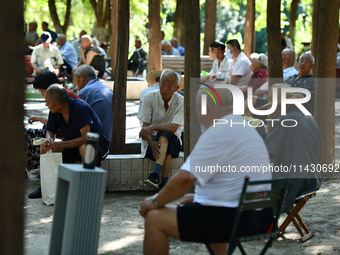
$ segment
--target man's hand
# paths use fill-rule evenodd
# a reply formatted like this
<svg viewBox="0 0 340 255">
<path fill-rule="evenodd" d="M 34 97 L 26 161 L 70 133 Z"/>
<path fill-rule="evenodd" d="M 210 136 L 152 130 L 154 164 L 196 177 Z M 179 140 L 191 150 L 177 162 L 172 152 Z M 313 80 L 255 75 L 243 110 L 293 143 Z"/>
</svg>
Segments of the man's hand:
<svg viewBox="0 0 340 255">
<path fill-rule="evenodd" d="M 212 82 L 215 81 L 217 77 L 215 74 L 211 74 L 213 75 L 210 75 L 209 79 L 211 83 Z"/>
<path fill-rule="evenodd" d="M 153 197 L 151 196 L 152 197 L 148 197 L 141 202 L 139 208 L 139 212 L 142 217 L 145 218 L 146 214 L 151 210 L 153 210 L 157 208 L 154 206 L 152 201 Z"/>
<path fill-rule="evenodd" d="M 38 116 L 32 116 L 28 119 L 28 123 L 30 124 L 34 124 L 33 123 L 38 121 L 44 124 L 45 126 L 47 123 L 47 118 Z"/>
<path fill-rule="evenodd" d="M 154 158 L 156 159 L 160 157 L 160 146 L 161 146 L 157 141 L 153 141 L 153 143 L 148 145 L 151 147 Z"/>
<path fill-rule="evenodd" d="M 41 146 L 45 146 L 46 152 L 50 150 L 52 150 L 52 152 L 58 152 L 62 151 L 62 142 L 56 142 L 52 141 L 54 142 L 48 142 Z"/>
<path fill-rule="evenodd" d="M 188 204 L 193 202 L 195 194 L 191 193 L 188 194 L 185 195 L 185 197 L 184 195 L 180 202 L 180 204 Z"/>
<path fill-rule="evenodd" d="M 143 139 L 143 140 L 147 140 L 148 137 L 152 134 L 153 130 L 153 125 L 149 125 L 147 126 L 143 126 L 143 127 L 140 132 L 139 135 L 139 137 Z"/>
</svg>

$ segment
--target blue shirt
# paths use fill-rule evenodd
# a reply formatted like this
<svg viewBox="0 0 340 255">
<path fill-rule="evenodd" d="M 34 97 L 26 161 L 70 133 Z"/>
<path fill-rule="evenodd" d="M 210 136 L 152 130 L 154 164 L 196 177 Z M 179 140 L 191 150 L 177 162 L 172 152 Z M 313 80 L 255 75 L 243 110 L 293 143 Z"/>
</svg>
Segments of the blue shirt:
<svg viewBox="0 0 340 255">
<path fill-rule="evenodd" d="M 90 131 L 92 132 L 99 133 L 100 137 L 100 145 L 108 148 L 109 143 L 104 133 L 103 128 L 98 117 L 92 108 L 84 101 L 79 99 L 75 99 L 69 98 L 69 119 L 67 125 L 61 113 L 53 113 L 49 112 L 49 115 L 47 123 L 47 129 L 55 134 L 59 128 L 65 141 L 70 140 L 81 137 L 80 129 L 87 125 L 90 125 Z"/>
<path fill-rule="evenodd" d="M 98 116 L 102 124 L 104 131 L 105 136 L 111 141 L 112 123 L 113 116 L 112 113 L 112 102 L 113 92 L 110 87 L 106 86 L 97 79 L 91 79 L 85 86 L 85 87 L 80 90 L 78 96 L 89 104 Z"/>
<path fill-rule="evenodd" d="M 184 56 L 185 52 L 185 48 L 179 45 L 178 44 L 177 49 L 180 53 L 181 56 Z"/>
<path fill-rule="evenodd" d="M 64 45 L 61 47 L 60 52 L 62 55 L 64 61 L 66 62 L 73 68 L 77 65 L 78 61 L 77 57 L 77 53 L 74 47 L 67 41 L 66 41 Z"/>
</svg>

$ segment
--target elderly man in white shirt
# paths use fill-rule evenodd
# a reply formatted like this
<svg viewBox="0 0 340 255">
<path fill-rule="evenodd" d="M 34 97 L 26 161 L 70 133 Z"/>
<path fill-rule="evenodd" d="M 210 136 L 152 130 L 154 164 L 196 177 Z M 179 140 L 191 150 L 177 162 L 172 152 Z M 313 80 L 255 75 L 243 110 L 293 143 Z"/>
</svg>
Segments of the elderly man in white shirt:
<svg viewBox="0 0 340 255">
<path fill-rule="evenodd" d="M 227 41 L 227 49 L 231 51 L 230 52 L 232 55 L 231 59 L 229 62 L 229 68 L 227 78 L 227 83 L 242 87 L 243 86 L 247 85 L 248 82 L 252 75 L 251 67 L 251 63 L 247 56 L 242 52 L 238 40 L 234 39 Z"/>
<path fill-rule="evenodd" d="M 180 78 L 179 74 L 169 69 L 162 71 L 160 79 L 160 89 L 147 93 L 144 97 L 144 99 L 137 117 L 144 123 L 139 135 L 142 139 L 142 156 L 148 157 L 156 162 L 153 172 L 149 176 L 144 182 L 148 186 L 160 189 L 165 185 L 168 180 L 171 167 L 172 159 L 178 157 L 181 147 L 181 127 L 184 122 L 183 106 L 184 102 L 184 97 L 175 92 L 179 89 Z"/>
<path fill-rule="evenodd" d="M 294 66 L 296 57 L 295 51 L 291 49 L 285 49 L 282 51 L 282 55 L 283 73 L 283 78 L 285 83 L 287 79 L 292 76 L 298 74 L 298 72 L 295 68 Z"/>
</svg>

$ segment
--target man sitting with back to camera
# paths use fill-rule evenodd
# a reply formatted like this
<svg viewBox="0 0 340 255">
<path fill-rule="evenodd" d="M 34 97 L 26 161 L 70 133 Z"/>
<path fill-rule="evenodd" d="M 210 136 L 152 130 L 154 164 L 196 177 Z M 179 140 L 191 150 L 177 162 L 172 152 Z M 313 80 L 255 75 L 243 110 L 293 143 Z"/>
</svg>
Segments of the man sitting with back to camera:
<svg viewBox="0 0 340 255">
<path fill-rule="evenodd" d="M 111 88 L 104 84 L 99 81 L 96 75 L 94 68 L 88 65 L 80 65 L 76 70 L 74 74 L 74 82 L 79 92 L 78 96 L 83 100 L 89 104 L 98 116 L 102 124 L 104 131 L 105 136 L 111 141 L 112 131 L 112 117 L 113 119 L 112 110 L 112 102 L 113 92 Z"/>
<path fill-rule="evenodd" d="M 145 96 L 137 117 L 143 122 L 143 126 L 139 134 L 143 141 L 142 144 L 142 156 L 148 157 L 156 162 L 153 172 L 149 176 L 144 182 L 146 184 L 152 187 L 161 189 L 168 180 L 171 168 L 172 158 L 177 158 L 181 148 L 181 127 L 184 121 L 183 111 L 184 97 L 175 92 L 179 89 L 180 78 L 179 74 L 169 69 L 163 71 L 160 77 L 160 89 L 147 93 Z"/>
<path fill-rule="evenodd" d="M 224 107 L 216 107 L 212 99 L 207 96 L 207 115 L 201 115 L 201 89 L 196 98 L 199 120 L 207 129 L 201 136 L 192 151 L 190 156 L 179 170 L 158 194 L 141 202 L 139 212 L 145 219 L 144 254 L 168 254 L 169 244 L 169 236 L 183 241 L 192 242 L 209 243 L 215 254 L 225 254 L 227 243 L 230 237 L 245 177 L 249 176 L 251 180 L 258 179 L 271 179 L 271 173 L 260 173 L 240 171 L 241 167 L 246 166 L 252 167 L 256 166 L 269 165 L 268 155 L 263 141 L 255 129 L 249 126 L 233 125 L 213 125 L 214 118 L 223 119 L 239 123 L 245 121 L 241 115 L 233 115 L 232 99 L 229 90 L 216 88 Z M 271 209 L 265 209 L 244 212 L 240 219 L 239 235 L 251 235 L 264 232 L 268 229 L 272 222 L 273 213 Z M 221 167 L 232 166 L 236 171 L 212 171 L 206 170 L 217 165 Z M 247 189 L 254 192 L 270 190 L 270 185 L 258 185 Z M 171 202 L 183 196 L 180 206 L 167 205 Z M 184 195 L 195 182 L 195 194 Z"/>
</svg>

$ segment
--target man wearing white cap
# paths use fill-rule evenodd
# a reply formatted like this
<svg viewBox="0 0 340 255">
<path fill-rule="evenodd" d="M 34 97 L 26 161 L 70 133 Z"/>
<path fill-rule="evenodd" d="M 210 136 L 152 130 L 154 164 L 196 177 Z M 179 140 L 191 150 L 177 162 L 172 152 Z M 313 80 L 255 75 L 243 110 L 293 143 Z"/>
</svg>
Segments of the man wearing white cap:
<svg viewBox="0 0 340 255">
<path fill-rule="evenodd" d="M 50 71 L 55 72 L 58 76 L 60 65 L 64 63 L 60 52 L 58 48 L 55 46 L 51 44 L 52 38 L 49 32 L 43 32 L 41 35 L 40 40 L 41 44 L 37 46 L 33 49 L 31 60 L 31 64 L 35 72 L 35 74 L 40 74 L 43 70 L 47 68 Z"/>
</svg>

